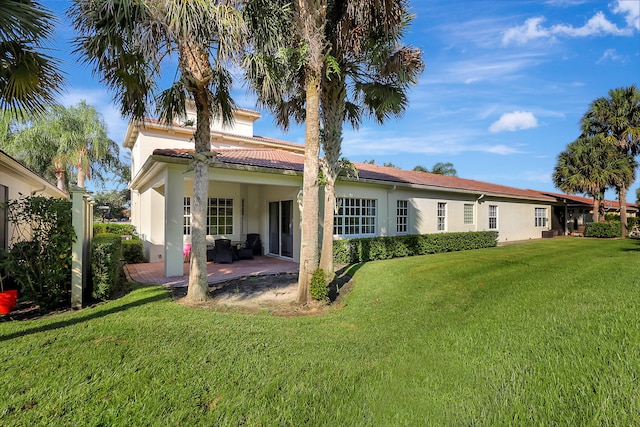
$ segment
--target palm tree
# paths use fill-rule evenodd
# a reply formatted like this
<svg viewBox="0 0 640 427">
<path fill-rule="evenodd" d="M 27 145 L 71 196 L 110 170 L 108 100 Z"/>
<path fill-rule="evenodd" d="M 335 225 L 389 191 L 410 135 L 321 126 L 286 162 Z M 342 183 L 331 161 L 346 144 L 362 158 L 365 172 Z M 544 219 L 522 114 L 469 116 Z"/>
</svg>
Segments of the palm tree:
<svg viewBox="0 0 640 427">
<path fill-rule="evenodd" d="M 408 104 L 406 92 L 409 86 L 416 83 L 417 77 L 424 68 L 420 51 L 401 44 L 403 32 L 412 18 L 405 0 L 359 2 L 344 0 L 331 2 L 327 13 L 326 38 L 330 45 L 332 61 L 326 64 L 321 91 L 323 134 L 322 143 L 325 156 L 322 164 L 325 182 L 323 233 L 320 266 L 329 276 L 333 278 L 333 232 L 336 201 L 335 196 L 335 182 L 341 170 L 340 158 L 341 154 L 343 122 L 347 121 L 356 129 L 361 124 L 363 115 L 368 115 L 381 124 L 390 117 L 402 115 Z M 395 167 L 390 162 L 384 166 Z"/>
<path fill-rule="evenodd" d="M 601 136 L 582 136 L 567 146 L 566 150 L 560 153 L 552 176 L 553 184 L 562 191 L 569 194 L 584 193 L 594 199 L 594 222 L 599 222 L 603 220 L 601 203 L 606 189 L 612 182 L 614 174 L 610 168 L 612 159 L 620 154 L 611 146 L 604 143 Z"/>
<path fill-rule="evenodd" d="M 63 78 L 56 59 L 44 53 L 43 44 L 53 33 L 54 15 L 35 0 L 3 0 L 0 10 L 0 109 L 8 109 L 14 118 L 22 117 L 26 113 L 43 113 L 46 107 L 53 104 L 55 96 L 62 86 Z"/>
<path fill-rule="evenodd" d="M 244 6 L 248 16 L 267 15 L 266 19 L 248 19 L 250 30 L 249 39 L 253 48 L 245 58 L 244 65 L 248 81 L 258 95 L 258 102 L 272 111 L 277 123 L 286 130 L 292 118 L 299 123 L 305 121 L 305 149 L 302 193 L 299 197 L 301 216 L 301 244 L 297 302 L 304 305 L 310 297 L 311 276 L 318 266 L 319 260 L 318 251 L 319 233 L 318 229 L 319 191 L 320 111 L 320 94 L 321 76 L 328 47 L 324 38 L 327 0 L 296 0 L 288 9 L 286 1 L 251 0 Z M 264 10 L 275 7 L 276 11 L 272 14 L 265 14 Z M 284 41 L 277 43 L 272 42 L 279 39 Z"/>
<path fill-rule="evenodd" d="M 595 100 L 591 103 L 588 110 L 582 118 L 581 123 L 583 133 L 587 135 L 602 135 L 604 142 L 618 148 L 622 153 L 634 156 L 640 153 L 640 92 L 634 84 L 630 87 L 613 89 L 609 91 L 608 97 L 602 97 Z M 620 214 L 622 225 L 622 237 L 628 236 L 626 206 L 626 200 L 622 199 L 620 203 Z M 628 187 L 622 184 L 621 191 L 626 195 Z"/>
<path fill-rule="evenodd" d="M 436 174 L 448 176 L 457 176 L 457 172 L 452 163 L 448 162 L 445 163 L 439 162 L 432 167 L 431 173 Z"/>
<path fill-rule="evenodd" d="M 209 298 L 206 267 L 206 211 L 209 180 L 208 176 L 209 164 L 213 161 L 211 153 L 211 121 L 214 116 L 221 117 L 224 124 L 229 124 L 233 119 L 234 103 L 230 95 L 232 77 L 226 65 L 242 47 L 246 32 L 244 21 L 235 1 L 185 0 L 164 1 L 154 0 L 123 2 L 115 0 L 75 0 L 69 13 L 79 34 L 76 40 L 76 49 L 100 76 L 102 81 L 114 90 L 123 115 L 139 119 L 145 118 L 149 105 L 155 102 L 161 118 L 171 124 L 174 117 L 185 116 L 187 99 L 194 103 L 196 109 L 195 152 L 193 156 L 194 184 L 192 208 L 192 252 L 187 300 L 192 301 L 203 301 Z M 178 62 L 173 85 L 161 93 L 156 92 L 165 60 L 171 55 L 177 55 Z"/>
<path fill-rule="evenodd" d="M 71 170 L 75 168 L 77 175 L 77 185 L 83 189 L 85 185 L 85 177 L 90 180 L 93 174 L 99 182 L 104 182 L 104 173 L 120 166 L 119 155 L 119 148 L 116 142 L 108 138 L 106 124 L 98 112 L 83 100 L 78 105 L 67 108 L 60 106 L 49 107 L 46 114 L 33 116 L 28 120 L 20 124 L 17 128 L 0 146 L 5 148 L 8 152 L 25 163 L 29 167 L 50 181 L 55 181 L 59 190 L 66 191 Z"/>
</svg>

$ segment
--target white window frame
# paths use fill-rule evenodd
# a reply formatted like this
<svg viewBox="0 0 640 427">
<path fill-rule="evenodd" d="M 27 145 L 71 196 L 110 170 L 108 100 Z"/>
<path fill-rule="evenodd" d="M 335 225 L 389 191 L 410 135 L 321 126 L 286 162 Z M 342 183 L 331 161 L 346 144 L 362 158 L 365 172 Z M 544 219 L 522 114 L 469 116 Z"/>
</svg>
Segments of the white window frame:
<svg viewBox="0 0 640 427">
<path fill-rule="evenodd" d="M 496 205 L 489 205 L 488 208 L 488 213 L 489 229 L 492 230 L 497 230 L 498 228 L 498 206 Z"/>
<path fill-rule="evenodd" d="M 234 234 L 234 227 L 233 223 L 234 213 L 234 200 L 231 198 L 225 198 L 209 197 L 207 205 L 207 235 L 213 235 L 226 236 Z"/>
<path fill-rule="evenodd" d="M 191 235 L 191 225 L 192 221 L 191 204 L 191 199 L 189 196 L 185 196 L 183 200 L 183 235 Z"/>
<path fill-rule="evenodd" d="M 437 207 L 437 231 L 446 231 L 447 227 L 446 218 L 447 203 L 443 202 L 438 202 Z"/>
<path fill-rule="evenodd" d="M 534 211 L 534 221 L 535 227 L 547 227 L 548 218 L 547 217 L 547 208 L 542 208 L 536 207 Z"/>
<path fill-rule="evenodd" d="M 408 200 L 397 200 L 396 207 L 396 232 L 399 234 L 408 234 L 408 218 L 409 214 L 408 207 L 409 205 Z"/>
<path fill-rule="evenodd" d="M 339 236 L 376 236 L 377 199 L 356 198 L 342 197 L 336 199 L 336 212 L 334 216 L 334 235 Z"/>
<path fill-rule="evenodd" d="M 473 204 L 464 204 L 464 212 L 463 210 L 464 224 L 467 225 L 471 225 L 475 224 L 475 205 Z"/>
</svg>

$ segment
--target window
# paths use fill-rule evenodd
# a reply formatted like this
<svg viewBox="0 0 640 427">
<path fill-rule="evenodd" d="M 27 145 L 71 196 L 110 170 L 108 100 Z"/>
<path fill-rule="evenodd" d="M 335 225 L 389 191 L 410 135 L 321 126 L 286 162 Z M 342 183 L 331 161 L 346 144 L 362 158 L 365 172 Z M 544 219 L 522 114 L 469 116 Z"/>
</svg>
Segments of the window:
<svg viewBox="0 0 640 427">
<path fill-rule="evenodd" d="M 374 235 L 376 230 L 376 200 L 370 199 L 344 198 L 339 198 L 336 200 L 337 212 L 334 218 L 334 235 Z"/>
<path fill-rule="evenodd" d="M 498 227 L 498 207 L 495 205 L 489 205 L 488 209 L 489 209 L 488 217 L 489 219 L 489 229 L 497 229 Z"/>
<path fill-rule="evenodd" d="M 396 227 L 396 233 L 407 233 L 408 225 L 408 200 L 397 200 Z"/>
<path fill-rule="evenodd" d="M 207 225 L 207 235 L 228 235 L 233 234 L 233 199 L 215 198 L 208 198 Z"/>
<path fill-rule="evenodd" d="M 183 235 L 191 235 L 191 218 L 192 220 L 190 197 L 184 197 L 183 220 Z"/>
<path fill-rule="evenodd" d="M 474 224 L 474 205 L 472 204 L 464 204 L 464 224 L 468 225 L 470 224 Z"/>
<path fill-rule="evenodd" d="M 439 202 L 437 206 L 437 230 L 440 231 L 445 231 L 446 229 L 446 203 L 443 202 Z"/>
<path fill-rule="evenodd" d="M 546 227 L 547 225 L 547 214 L 546 216 L 547 209 L 545 208 L 535 208 L 535 227 Z"/>
</svg>

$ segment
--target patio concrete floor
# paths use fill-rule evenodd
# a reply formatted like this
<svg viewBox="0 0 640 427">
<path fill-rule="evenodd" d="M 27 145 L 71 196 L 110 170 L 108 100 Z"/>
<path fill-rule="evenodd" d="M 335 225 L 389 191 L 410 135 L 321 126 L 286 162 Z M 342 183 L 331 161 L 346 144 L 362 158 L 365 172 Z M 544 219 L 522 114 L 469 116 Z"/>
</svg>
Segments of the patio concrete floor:
<svg viewBox="0 0 640 427">
<path fill-rule="evenodd" d="M 207 275 L 209 285 L 216 284 L 243 277 L 287 273 L 299 273 L 299 263 L 274 257 L 266 256 L 257 256 L 250 260 L 244 260 L 236 261 L 230 264 L 216 264 L 207 261 Z M 163 285 L 169 287 L 184 287 L 188 285 L 189 276 L 189 262 L 183 264 L 184 276 L 164 277 L 164 261 L 156 263 L 128 264 L 124 267 L 128 279 L 138 283 Z"/>
</svg>

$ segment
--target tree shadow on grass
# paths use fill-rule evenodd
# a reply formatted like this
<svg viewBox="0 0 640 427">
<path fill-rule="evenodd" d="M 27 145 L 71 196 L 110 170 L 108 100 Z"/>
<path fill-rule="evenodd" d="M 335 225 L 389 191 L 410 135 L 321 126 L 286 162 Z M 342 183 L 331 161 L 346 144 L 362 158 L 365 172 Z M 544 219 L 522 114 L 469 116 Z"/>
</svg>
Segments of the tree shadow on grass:
<svg viewBox="0 0 640 427">
<path fill-rule="evenodd" d="M 629 240 L 633 242 L 633 246 L 635 247 L 629 248 L 626 247 L 619 249 L 623 252 L 633 252 L 640 251 L 640 238 L 629 238 Z"/>
<path fill-rule="evenodd" d="M 64 319 L 46 324 L 4 335 L 0 335 L 0 342 L 7 341 L 36 333 L 49 331 L 63 328 L 86 322 L 95 319 L 122 312 L 132 308 L 159 301 L 169 299 L 169 291 L 167 290 L 159 294 L 120 305 L 116 305 L 105 309 L 101 309 L 102 305 L 91 308 L 86 308 L 74 313 L 78 315 L 73 316 L 64 314 Z M 156 285 L 136 285 L 136 289 L 159 287 Z"/>
<path fill-rule="evenodd" d="M 336 271 L 334 278 L 328 285 L 329 290 L 328 292 L 328 296 L 331 303 L 340 302 L 351 290 L 351 280 L 353 276 L 365 263 L 349 264 Z"/>
</svg>

